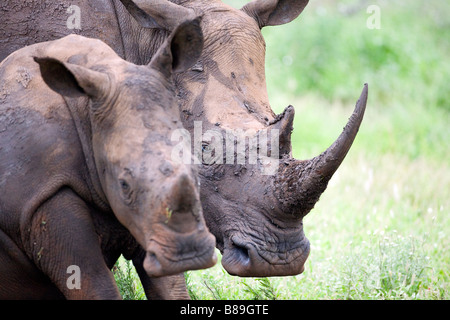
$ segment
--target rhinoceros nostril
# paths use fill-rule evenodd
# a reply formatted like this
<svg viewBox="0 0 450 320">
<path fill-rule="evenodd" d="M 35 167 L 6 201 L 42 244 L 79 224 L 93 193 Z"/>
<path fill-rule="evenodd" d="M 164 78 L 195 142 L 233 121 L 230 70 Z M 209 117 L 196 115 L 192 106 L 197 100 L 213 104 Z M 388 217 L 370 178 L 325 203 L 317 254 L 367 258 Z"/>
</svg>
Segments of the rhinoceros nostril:
<svg viewBox="0 0 450 320">
<path fill-rule="evenodd" d="M 144 262 L 144 268 L 146 271 L 148 275 L 156 275 L 162 272 L 162 267 L 160 262 L 156 254 L 156 253 L 149 251 L 146 255 Z"/>
<path fill-rule="evenodd" d="M 250 261 L 249 249 L 243 244 L 238 243 L 234 241 L 232 241 L 233 251 L 234 257 L 236 261 L 237 262 L 242 265 L 247 265 L 251 262 Z"/>
</svg>

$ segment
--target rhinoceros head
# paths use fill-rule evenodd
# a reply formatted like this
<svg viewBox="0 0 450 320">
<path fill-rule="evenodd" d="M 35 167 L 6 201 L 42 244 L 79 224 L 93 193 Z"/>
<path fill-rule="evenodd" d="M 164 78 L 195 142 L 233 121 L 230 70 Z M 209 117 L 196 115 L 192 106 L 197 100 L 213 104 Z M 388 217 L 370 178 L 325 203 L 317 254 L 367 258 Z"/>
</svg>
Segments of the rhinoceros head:
<svg viewBox="0 0 450 320">
<path fill-rule="evenodd" d="M 172 142 L 168 138 L 173 131 L 181 126 L 172 80 L 172 72 L 186 69 L 196 61 L 202 49 L 203 39 L 198 19 L 181 24 L 153 58 L 148 66 L 136 66 L 117 57 L 111 58 L 106 54 L 93 66 L 86 67 L 86 63 L 69 63 L 73 61 L 91 60 L 95 54 L 88 52 L 89 56 L 83 58 L 71 56 L 66 62 L 50 58 L 34 58 L 39 63 L 44 80 L 54 90 L 66 96 L 88 96 L 90 100 L 89 109 L 92 132 L 92 151 L 94 155 L 96 171 L 107 201 L 118 219 L 131 233 L 146 251 L 144 267 L 149 275 L 158 276 L 177 273 L 185 270 L 211 267 L 216 261 L 214 250 L 215 240 L 206 227 L 199 198 L 197 171 L 191 166 L 171 161 Z M 73 45 L 80 46 L 84 43 L 79 39 Z M 96 46 L 107 46 L 97 40 Z"/>
<path fill-rule="evenodd" d="M 192 0 L 188 1 L 159 1 L 133 0 L 140 8 L 154 18 L 152 28 L 170 29 L 170 25 L 158 21 L 165 11 L 184 12 L 187 17 L 192 11 L 202 15 L 202 28 L 204 36 L 204 49 L 198 61 L 191 69 L 176 75 L 176 86 L 184 127 L 190 131 L 194 152 L 200 160 L 201 197 L 206 223 L 216 238 L 217 246 L 223 254 L 222 264 L 229 273 L 241 276 L 275 276 L 292 275 L 301 273 L 309 253 L 309 243 L 303 232 L 303 217 L 312 209 L 350 148 L 363 117 L 367 96 L 366 85 L 354 112 L 343 132 L 335 142 L 322 154 L 309 160 L 297 160 L 292 158 L 291 147 L 291 134 L 295 108 L 289 106 L 281 115 L 275 115 L 270 106 L 265 82 L 265 44 L 260 28 L 289 23 L 299 15 L 307 4 L 308 0 L 255 0 L 238 10 L 217 1 Z M 239 144 L 250 140 L 257 143 L 239 149 Z M 157 10 L 161 15 L 155 14 L 156 1 L 166 10 Z"/>
</svg>

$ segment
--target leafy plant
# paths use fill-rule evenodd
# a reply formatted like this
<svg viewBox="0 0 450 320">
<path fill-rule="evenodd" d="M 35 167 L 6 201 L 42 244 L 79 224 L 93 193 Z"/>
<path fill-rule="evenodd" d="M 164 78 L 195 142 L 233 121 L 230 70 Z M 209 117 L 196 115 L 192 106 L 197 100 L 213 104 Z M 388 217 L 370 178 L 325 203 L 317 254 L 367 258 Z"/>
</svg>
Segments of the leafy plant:
<svg viewBox="0 0 450 320">
<path fill-rule="evenodd" d="M 120 294 L 124 300 L 141 300 L 145 299 L 145 294 L 141 285 L 138 277 L 132 262 L 121 257 L 116 263 L 113 269 L 113 274 L 119 289 Z"/>
<path fill-rule="evenodd" d="M 244 291 L 248 292 L 252 296 L 251 300 L 275 300 L 278 298 L 278 294 L 276 290 L 268 278 L 258 278 L 254 280 L 256 280 L 256 284 L 257 285 L 253 286 L 248 283 L 243 281 L 242 283 L 245 287 Z"/>
</svg>

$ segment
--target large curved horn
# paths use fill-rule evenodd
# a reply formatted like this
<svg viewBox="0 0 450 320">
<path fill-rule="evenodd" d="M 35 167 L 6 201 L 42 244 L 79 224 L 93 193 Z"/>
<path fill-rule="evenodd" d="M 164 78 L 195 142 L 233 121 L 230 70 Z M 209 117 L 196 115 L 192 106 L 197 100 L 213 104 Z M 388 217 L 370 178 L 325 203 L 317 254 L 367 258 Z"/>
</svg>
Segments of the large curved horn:
<svg viewBox="0 0 450 320">
<path fill-rule="evenodd" d="M 193 20 L 196 16 L 194 10 L 170 2 L 166 0 L 120 0 L 127 10 L 142 27 L 149 28 L 160 28 L 170 31 L 186 20 Z"/>
<path fill-rule="evenodd" d="M 283 206 L 285 211 L 290 212 L 296 216 L 304 216 L 312 209 L 322 193 L 326 188 L 329 181 L 340 165 L 348 152 L 355 138 L 363 118 L 366 107 L 368 92 L 368 85 L 365 84 L 360 97 L 357 103 L 353 113 L 343 131 L 336 141 L 324 152 L 320 155 L 310 160 L 302 161 L 296 160 L 292 158 L 281 162 L 279 171 L 276 180 L 278 192 L 278 197 Z"/>
</svg>

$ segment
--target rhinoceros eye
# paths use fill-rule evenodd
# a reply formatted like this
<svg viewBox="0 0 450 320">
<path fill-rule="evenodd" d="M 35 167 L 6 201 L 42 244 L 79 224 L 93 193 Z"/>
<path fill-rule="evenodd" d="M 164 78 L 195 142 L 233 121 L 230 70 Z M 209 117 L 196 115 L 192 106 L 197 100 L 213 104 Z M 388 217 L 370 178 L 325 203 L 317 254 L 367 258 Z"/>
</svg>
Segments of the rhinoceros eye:
<svg viewBox="0 0 450 320">
<path fill-rule="evenodd" d="M 119 183 L 122 193 L 123 200 L 126 205 L 132 205 L 134 202 L 135 198 L 133 190 L 129 183 L 125 180 L 123 179 L 119 179 Z"/>
<path fill-rule="evenodd" d="M 206 143 L 202 143 L 202 151 L 204 152 L 208 152 L 210 151 L 210 147 L 209 144 Z"/>
<path fill-rule="evenodd" d="M 131 205 L 134 203 L 136 195 L 135 188 L 136 190 L 134 175 L 132 169 L 126 168 L 124 168 L 123 172 L 118 175 L 117 180 L 117 186 L 120 191 L 119 192 L 121 193 L 122 199 L 126 205 Z"/>
<path fill-rule="evenodd" d="M 209 143 L 203 142 L 202 145 L 202 164 L 205 165 L 210 165 L 214 164 L 217 160 L 217 152 Z"/>
<path fill-rule="evenodd" d="M 119 182 L 121 189 L 124 194 L 128 194 L 130 190 L 130 186 L 125 180 L 121 179 L 120 178 Z"/>
</svg>

